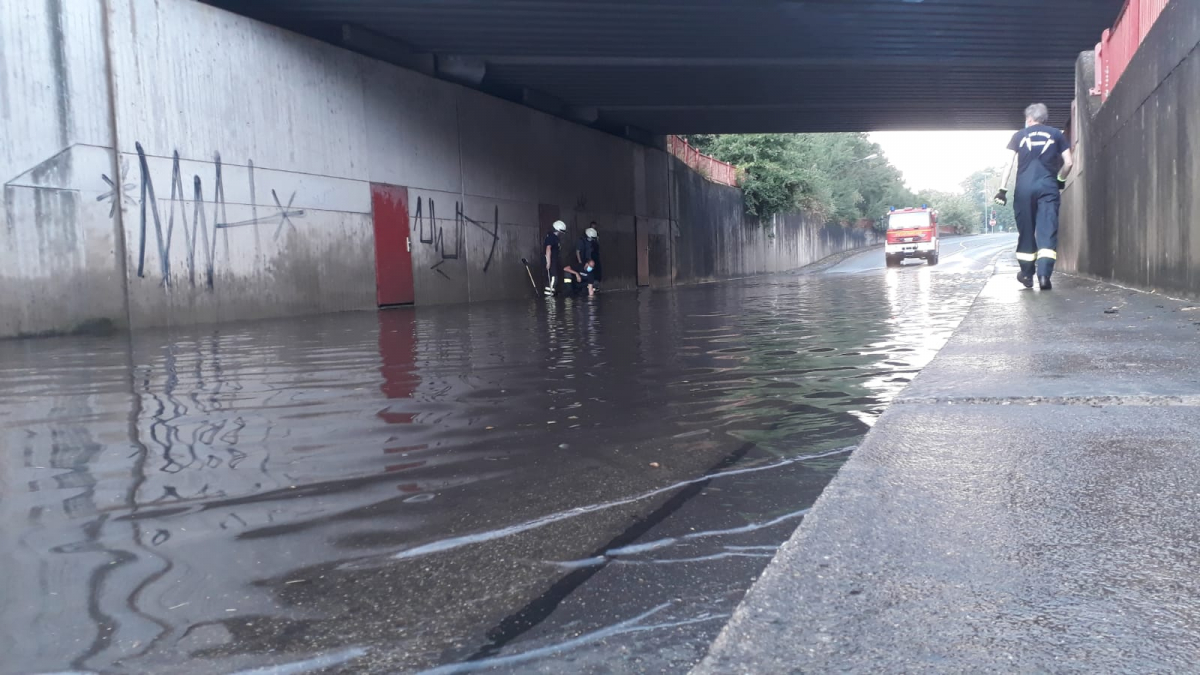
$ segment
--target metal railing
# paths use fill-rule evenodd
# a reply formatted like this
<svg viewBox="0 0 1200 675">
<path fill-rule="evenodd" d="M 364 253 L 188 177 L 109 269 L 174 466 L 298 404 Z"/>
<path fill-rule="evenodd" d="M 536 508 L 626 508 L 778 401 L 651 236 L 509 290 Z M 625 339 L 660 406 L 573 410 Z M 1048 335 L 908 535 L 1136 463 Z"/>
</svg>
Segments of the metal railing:
<svg viewBox="0 0 1200 675">
<path fill-rule="evenodd" d="M 1105 31 L 1096 47 L 1095 68 L 1095 86 L 1090 93 L 1101 96 L 1105 101 L 1137 50 L 1163 11 L 1170 0 L 1128 0 L 1113 28 Z"/>
<path fill-rule="evenodd" d="M 672 135 L 668 137 L 668 148 L 670 153 L 677 157 L 690 167 L 711 181 L 722 184 L 732 186 L 738 186 L 738 169 L 734 165 L 723 162 L 701 153 L 680 137 Z"/>
</svg>

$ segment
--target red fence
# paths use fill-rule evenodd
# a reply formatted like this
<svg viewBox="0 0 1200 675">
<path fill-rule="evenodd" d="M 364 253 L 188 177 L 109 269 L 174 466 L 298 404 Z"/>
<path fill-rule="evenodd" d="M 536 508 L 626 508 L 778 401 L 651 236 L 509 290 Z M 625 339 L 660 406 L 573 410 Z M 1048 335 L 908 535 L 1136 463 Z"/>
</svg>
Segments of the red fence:
<svg viewBox="0 0 1200 675">
<path fill-rule="evenodd" d="M 1140 45 L 1170 0 L 1128 0 L 1113 28 L 1105 31 L 1096 47 L 1095 88 L 1090 93 L 1101 96 L 1105 101 Z"/>
<path fill-rule="evenodd" d="M 668 137 L 668 150 L 690 167 L 714 182 L 731 186 L 738 186 L 738 171 L 736 167 L 703 154 L 691 146 L 682 138 L 673 135 Z"/>
</svg>

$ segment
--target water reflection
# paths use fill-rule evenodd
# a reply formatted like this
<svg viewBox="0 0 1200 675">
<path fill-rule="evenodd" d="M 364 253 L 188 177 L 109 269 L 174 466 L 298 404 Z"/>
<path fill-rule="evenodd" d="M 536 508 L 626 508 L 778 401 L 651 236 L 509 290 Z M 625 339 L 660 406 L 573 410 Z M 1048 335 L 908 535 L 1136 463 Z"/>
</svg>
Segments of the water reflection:
<svg viewBox="0 0 1200 675">
<path fill-rule="evenodd" d="M 189 662 L 200 670 L 223 672 L 349 653 L 366 669 L 386 671 L 429 667 L 486 652 L 493 659 L 519 637 L 550 645 L 563 638 L 553 622 L 520 624 L 521 616 L 572 615 L 566 592 L 546 606 L 549 590 L 581 560 L 619 561 L 626 570 L 662 562 L 664 589 L 698 564 L 743 564 L 711 579 L 743 591 L 881 410 L 947 338 L 982 283 L 982 276 L 900 270 L 884 275 L 771 277 L 657 293 L 616 294 L 558 302 L 386 311 L 99 339 L 0 342 L 0 672 L 76 669 L 150 672 Z M 589 576 L 579 582 L 603 586 L 630 611 L 609 625 L 658 607 L 662 598 L 611 577 Z M 666 622 L 690 630 L 717 630 L 719 607 Z M 603 634 L 604 618 L 596 614 L 561 624 L 596 634 Z M 669 532 L 688 518 L 698 519 L 684 532 Z M 687 500 L 713 496 L 712 509 Z"/>
</svg>

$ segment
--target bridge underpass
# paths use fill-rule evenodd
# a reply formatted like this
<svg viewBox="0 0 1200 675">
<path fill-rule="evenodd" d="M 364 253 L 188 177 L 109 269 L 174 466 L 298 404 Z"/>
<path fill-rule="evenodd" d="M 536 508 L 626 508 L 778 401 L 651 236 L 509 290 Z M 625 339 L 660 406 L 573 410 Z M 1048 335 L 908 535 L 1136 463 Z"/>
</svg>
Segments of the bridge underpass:
<svg viewBox="0 0 1200 675">
<path fill-rule="evenodd" d="M 767 35 L 808 9 L 828 20 L 799 41 L 730 40 L 724 5 L 582 4 L 506 3 L 512 17 L 487 12 L 501 3 L 344 3 L 254 4 L 268 24 L 190 0 L 85 0 L 0 7 L 4 227 L 0 229 L 0 333 L 65 333 L 98 319 L 116 335 L 0 340 L 0 672 L 242 672 L 277 666 L 287 672 L 681 671 L 701 660 L 757 575 L 774 570 L 727 630 L 706 669 L 775 672 L 801 666 L 905 670 L 965 666 L 1181 671 L 1197 661 L 1196 438 L 1194 306 L 1075 278 L 1048 294 L 1019 292 L 1003 262 L 1011 237 L 947 239 L 941 265 L 886 268 L 868 233 L 786 215 L 766 224 L 746 219 L 739 191 L 704 180 L 653 146 L 663 132 L 1012 127 L 1028 100 L 1044 99 L 1058 112 L 1087 97 L 1087 57 L 1070 66 L 1117 13 L 1114 2 L 1054 58 L 1013 50 L 962 16 L 978 3 L 756 3 L 745 16 Z M 1197 110 L 1197 6 L 1179 1 L 1104 106 L 1080 129 L 1082 172 L 1065 194 L 1081 265 L 1121 262 L 1111 236 L 1146 247 L 1112 277 L 1187 266 L 1195 142 L 1185 110 Z M 530 301 L 522 256 L 536 256 L 550 222 L 562 217 L 575 235 L 598 219 L 612 277 L 601 297 Z M 904 76 L 914 92 L 930 77 L 968 102 L 958 107 L 871 107 L 870 90 Z M 411 264 L 415 306 L 379 311 L 387 242 Z M 1100 3 L 1039 7 L 1038 36 L 1070 34 Z M 1116 223 L 1128 180 L 1164 199 L 1137 230 Z M 817 547 L 788 545 L 783 568 L 768 564 L 796 526 L 818 513 Z M 917 53 L 917 16 L 955 60 L 944 67 Z M 975 19 L 1029 39 L 1007 8 Z"/>
<path fill-rule="evenodd" d="M 1054 123 L 1065 128 L 1075 91 L 1074 61 L 1079 53 L 1092 47 L 1120 10 L 1123 0 L 1085 0 L 986 2 L 971 0 L 757 0 L 752 2 L 651 0 L 646 2 L 519 0 L 425 2 L 410 0 L 385 3 L 366 0 L 212 0 L 215 4 L 361 52 L 457 81 L 570 118 L 618 130 L 630 127 L 655 134 L 860 131 L 898 129 L 1003 129 L 1020 125 L 1020 111 L 1031 101 L 1045 101 L 1051 108 Z"/>
</svg>

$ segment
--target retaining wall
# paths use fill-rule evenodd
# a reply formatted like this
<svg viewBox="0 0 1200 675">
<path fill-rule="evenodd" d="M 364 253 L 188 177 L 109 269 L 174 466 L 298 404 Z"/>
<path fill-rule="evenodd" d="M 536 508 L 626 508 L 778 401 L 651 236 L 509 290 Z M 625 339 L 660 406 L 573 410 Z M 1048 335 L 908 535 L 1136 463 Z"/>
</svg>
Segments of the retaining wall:
<svg viewBox="0 0 1200 675">
<path fill-rule="evenodd" d="M 1200 295 L 1200 143 L 1200 51 L 1200 3 L 1173 2 L 1168 5 L 1103 105 L 1087 92 L 1094 81 L 1091 53 L 1082 55 L 1077 66 L 1077 113 L 1072 138 L 1079 165 L 1064 195 L 1060 239 L 1060 265 L 1066 269 L 1109 280 L 1176 293 Z"/>
<path fill-rule="evenodd" d="M 679 226 L 672 242 L 675 279 L 679 284 L 791 270 L 837 253 L 883 242 L 874 230 L 826 224 L 820 219 L 801 213 L 777 215 L 766 223 L 746 215 L 741 189 L 713 184 L 674 159 L 674 197 L 676 201 Z"/>
</svg>

